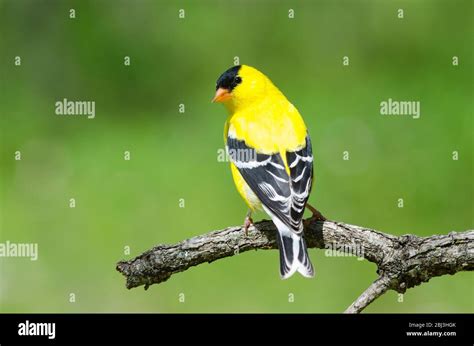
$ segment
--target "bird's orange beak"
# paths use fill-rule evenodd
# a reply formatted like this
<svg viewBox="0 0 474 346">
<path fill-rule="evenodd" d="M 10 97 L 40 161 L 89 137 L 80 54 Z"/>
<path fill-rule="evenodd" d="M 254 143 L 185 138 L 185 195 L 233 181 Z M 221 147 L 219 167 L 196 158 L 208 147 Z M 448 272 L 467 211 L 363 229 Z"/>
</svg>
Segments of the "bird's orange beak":
<svg viewBox="0 0 474 346">
<path fill-rule="evenodd" d="M 213 97 L 212 102 L 216 103 L 217 102 L 223 102 L 230 99 L 232 97 L 230 91 L 226 89 L 222 88 L 218 88 L 216 91 L 214 98 Z"/>
</svg>

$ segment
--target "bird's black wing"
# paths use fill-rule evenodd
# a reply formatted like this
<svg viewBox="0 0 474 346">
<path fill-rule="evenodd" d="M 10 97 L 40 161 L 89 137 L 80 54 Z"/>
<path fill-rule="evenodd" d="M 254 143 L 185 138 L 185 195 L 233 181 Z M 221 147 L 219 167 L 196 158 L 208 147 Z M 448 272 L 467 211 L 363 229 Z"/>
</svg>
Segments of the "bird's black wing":
<svg viewBox="0 0 474 346">
<path fill-rule="evenodd" d="M 311 143 L 309 135 L 308 133 L 305 140 L 305 146 L 299 150 L 292 152 L 287 152 L 286 155 L 287 163 L 290 169 L 291 189 L 292 193 L 290 219 L 294 227 L 301 224 L 305 207 L 311 191 L 313 176 L 313 159 Z"/>
<path fill-rule="evenodd" d="M 247 146 L 245 142 L 235 138 L 227 137 L 227 148 L 230 159 L 237 168 L 245 181 L 265 207 L 293 231 L 299 234 L 302 230 L 301 220 L 311 187 L 312 169 L 312 159 L 309 138 L 307 138 L 305 148 L 294 152 L 287 152 L 287 158 L 291 176 L 287 174 L 283 161 L 279 153 L 269 155 L 258 153 L 254 149 Z"/>
</svg>

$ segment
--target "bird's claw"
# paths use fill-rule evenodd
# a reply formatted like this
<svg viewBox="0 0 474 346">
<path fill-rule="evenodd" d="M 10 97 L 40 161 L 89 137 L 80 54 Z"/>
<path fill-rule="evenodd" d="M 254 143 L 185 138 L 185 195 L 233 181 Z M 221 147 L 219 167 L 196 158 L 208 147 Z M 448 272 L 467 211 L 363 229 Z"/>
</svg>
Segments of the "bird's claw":
<svg viewBox="0 0 474 346">
<path fill-rule="evenodd" d="M 304 221 L 304 225 L 306 226 L 308 225 L 310 221 L 327 221 L 327 220 L 317 209 L 312 206 L 308 204 L 306 204 L 306 206 L 312 213 L 312 215 L 310 219 Z"/>
<path fill-rule="evenodd" d="M 245 236 L 249 235 L 248 234 L 248 229 L 252 224 L 253 226 L 253 222 L 252 218 L 247 216 L 244 221 L 244 228 Z"/>
</svg>

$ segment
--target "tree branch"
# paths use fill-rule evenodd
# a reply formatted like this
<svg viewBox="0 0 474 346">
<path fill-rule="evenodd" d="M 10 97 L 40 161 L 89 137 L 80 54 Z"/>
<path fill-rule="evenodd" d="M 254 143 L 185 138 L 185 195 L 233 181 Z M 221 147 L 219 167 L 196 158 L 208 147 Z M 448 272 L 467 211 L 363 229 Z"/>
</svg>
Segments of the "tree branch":
<svg viewBox="0 0 474 346">
<path fill-rule="evenodd" d="M 382 295 L 389 289 L 389 285 L 390 281 L 386 276 L 377 278 L 356 300 L 346 309 L 345 313 L 360 313 L 362 310 L 376 299 Z"/>
<path fill-rule="evenodd" d="M 404 293 L 407 289 L 428 281 L 432 278 L 447 274 L 454 274 L 460 271 L 474 271 L 474 229 L 463 232 L 452 232 L 447 235 L 435 235 L 428 237 L 420 237 L 412 235 L 405 235 L 398 237 L 367 228 L 337 222 L 306 219 L 305 237 L 308 247 L 315 248 L 337 250 L 354 254 L 376 264 L 379 277 L 345 312 L 350 313 L 358 313 L 389 289 Z M 163 282 L 169 279 L 173 274 L 184 271 L 193 266 L 231 256 L 250 250 L 263 249 L 276 249 L 275 226 L 271 221 L 264 220 L 250 227 L 246 236 L 242 227 L 231 227 L 191 238 L 173 245 L 158 245 L 133 259 L 119 262 L 116 269 L 126 277 L 126 288 L 132 288 L 144 285 L 146 290 L 150 285 Z"/>
</svg>

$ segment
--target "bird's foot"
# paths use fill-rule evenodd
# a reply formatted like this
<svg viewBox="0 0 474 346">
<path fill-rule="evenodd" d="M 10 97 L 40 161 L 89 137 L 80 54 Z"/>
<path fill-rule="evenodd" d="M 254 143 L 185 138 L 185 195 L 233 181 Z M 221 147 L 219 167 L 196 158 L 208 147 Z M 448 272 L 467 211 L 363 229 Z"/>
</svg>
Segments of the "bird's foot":
<svg viewBox="0 0 474 346">
<path fill-rule="evenodd" d="M 245 218 L 243 227 L 244 227 L 245 236 L 249 235 L 248 234 L 248 229 L 252 224 L 253 226 L 253 221 L 251 217 L 250 216 L 246 216 L 246 218 Z"/>
<path fill-rule="evenodd" d="M 327 221 L 327 219 L 314 207 L 308 204 L 306 204 L 306 208 L 307 208 L 311 211 L 313 215 L 312 216 L 309 220 L 320 221 Z"/>
</svg>

